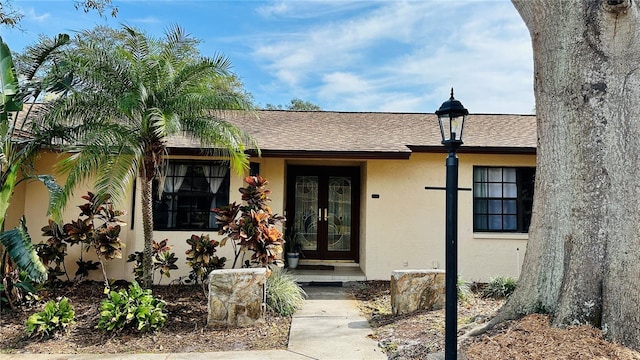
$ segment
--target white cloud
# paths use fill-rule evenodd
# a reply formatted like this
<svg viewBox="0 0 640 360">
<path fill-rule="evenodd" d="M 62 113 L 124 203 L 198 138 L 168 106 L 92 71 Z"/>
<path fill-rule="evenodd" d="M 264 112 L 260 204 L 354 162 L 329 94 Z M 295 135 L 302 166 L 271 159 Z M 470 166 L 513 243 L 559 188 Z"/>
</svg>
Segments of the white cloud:
<svg viewBox="0 0 640 360">
<path fill-rule="evenodd" d="M 288 13 L 290 8 L 286 2 L 282 1 L 281 2 L 277 2 L 269 5 L 261 6 L 257 8 L 257 12 L 262 16 L 267 17 L 271 17 Z"/>
<path fill-rule="evenodd" d="M 451 86 L 456 87 L 456 93 L 472 112 L 530 112 L 533 108 L 531 45 L 526 27 L 509 2 L 431 2 L 377 2 L 361 8 L 357 16 L 337 17 L 321 22 L 312 22 L 307 26 L 286 34 L 266 34 L 254 48 L 256 63 L 264 65 L 282 86 L 294 89 L 305 88 L 336 109 L 354 109 L 374 111 L 434 111 L 447 97 Z M 278 6 L 280 16 L 293 13 L 300 17 L 314 5 L 331 6 L 331 3 L 287 2 Z M 459 19 L 459 21 L 443 21 L 446 19 Z"/>
<path fill-rule="evenodd" d="M 129 20 L 133 23 L 148 24 L 158 24 L 162 22 L 163 21 L 158 18 L 153 16 L 146 16 L 148 17 L 138 18 L 134 18 Z"/>
<path fill-rule="evenodd" d="M 37 14 L 34 8 L 28 8 L 24 10 L 23 11 L 25 20 L 27 20 L 37 22 L 43 22 L 49 18 L 51 14 L 47 13 Z"/>
<path fill-rule="evenodd" d="M 348 11 L 356 11 L 361 8 L 368 7 L 367 1 L 346 1 L 324 0 L 307 0 L 301 1 L 279 0 L 266 5 L 260 6 L 255 11 L 264 18 L 272 18 L 277 17 L 293 19 L 307 19 L 327 17 L 333 14 L 339 14 Z"/>
</svg>

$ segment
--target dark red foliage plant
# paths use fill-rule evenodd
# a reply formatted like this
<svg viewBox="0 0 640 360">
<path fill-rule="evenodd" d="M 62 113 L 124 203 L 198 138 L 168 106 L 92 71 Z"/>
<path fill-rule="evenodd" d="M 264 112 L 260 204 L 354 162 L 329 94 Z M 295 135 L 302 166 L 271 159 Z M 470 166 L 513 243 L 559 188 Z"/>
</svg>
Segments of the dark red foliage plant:
<svg viewBox="0 0 640 360">
<path fill-rule="evenodd" d="M 245 266 L 267 266 L 271 264 L 277 264 L 282 261 L 279 257 L 282 252 L 284 243 L 283 234 L 278 228 L 285 221 L 284 217 L 273 213 L 267 202 L 271 200 L 267 196 L 272 192 L 266 188 L 268 181 L 258 175 L 245 177 L 244 181 L 248 186 L 239 189 L 244 205 L 233 203 L 221 208 L 215 208 L 217 222 L 220 227 L 218 235 L 225 235 L 220 245 L 224 246 L 229 239 L 233 244 L 235 257 L 232 268 L 235 268 L 240 257 L 245 255 L 247 251 L 251 252 L 251 259 L 244 262 Z"/>
</svg>

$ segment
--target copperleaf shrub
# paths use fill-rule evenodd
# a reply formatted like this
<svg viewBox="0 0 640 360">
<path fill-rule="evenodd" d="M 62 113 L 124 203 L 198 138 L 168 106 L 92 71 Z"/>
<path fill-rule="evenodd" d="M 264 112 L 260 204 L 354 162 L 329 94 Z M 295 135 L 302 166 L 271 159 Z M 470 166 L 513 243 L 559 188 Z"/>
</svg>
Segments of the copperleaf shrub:
<svg viewBox="0 0 640 360">
<path fill-rule="evenodd" d="M 160 276 L 160 282 L 164 276 L 170 279 L 170 271 L 178 269 L 176 263 L 178 259 L 175 255 L 175 253 L 170 251 L 173 247 L 173 245 L 168 245 L 168 239 L 165 239 L 159 242 L 153 241 L 152 244 L 152 262 L 153 266 L 152 279 L 152 283 L 154 282 L 155 272 L 159 270 Z M 136 281 L 142 282 L 143 272 L 142 268 L 143 252 L 137 251 L 129 255 L 127 262 L 135 262 L 133 271 Z"/>
<path fill-rule="evenodd" d="M 215 254 L 220 243 L 216 239 L 211 239 L 209 235 L 205 235 L 203 234 L 199 236 L 194 234 L 189 239 L 185 240 L 190 247 L 186 252 L 187 265 L 192 267 L 188 278 L 196 283 L 200 282 L 200 283 L 204 284 L 208 275 L 212 270 L 225 268 L 226 257 L 219 257 Z"/>
<path fill-rule="evenodd" d="M 154 331 L 164 326 L 168 316 L 163 310 L 166 304 L 163 300 L 153 297 L 151 289 L 142 289 L 135 280 L 127 289 L 122 289 L 118 291 L 108 291 L 107 298 L 102 301 L 100 307 L 100 318 L 97 327 L 108 331 L 119 331 L 126 328 L 133 328 L 141 332 Z"/>
<path fill-rule="evenodd" d="M 74 275 L 76 279 L 81 279 L 87 277 L 91 271 L 97 270 L 101 267 L 99 262 L 94 262 L 93 260 L 89 260 L 85 261 L 81 259 L 76 261 L 78 268 Z"/>
<path fill-rule="evenodd" d="M 28 335 L 31 336 L 35 335 L 45 337 L 51 336 L 54 332 L 66 329 L 70 325 L 75 324 L 75 313 L 67 298 L 65 297 L 58 301 L 51 300 L 46 303 L 43 310 L 29 316 L 25 323 L 26 328 L 25 330 Z"/>
<path fill-rule="evenodd" d="M 61 227 L 56 223 L 49 219 L 49 224 L 42 228 L 42 235 L 50 237 L 45 241 L 34 246 L 41 261 L 48 268 L 48 274 L 47 285 L 55 285 L 59 280 L 59 276 L 66 276 L 67 281 L 70 281 L 65 262 L 65 258 L 67 255 L 67 244 L 64 240 L 64 233 Z"/>
<path fill-rule="evenodd" d="M 81 197 L 88 202 L 78 206 L 81 211 L 77 220 L 73 220 L 60 227 L 50 221 L 48 225 L 42 228 L 43 235 L 50 237 L 44 244 L 39 245 L 40 250 L 39 254 L 42 260 L 53 267 L 53 272 L 67 274 L 66 269 L 62 268 L 66 254 L 66 244 L 73 245 L 80 244 L 86 252 L 93 249 L 99 262 L 95 263 L 91 260 L 85 261 L 82 255 L 77 262 L 78 268 L 75 274 L 76 279 L 86 277 L 91 270 L 102 268 L 105 283 L 108 287 L 108 280 L 103 261 L 122 258 L 122 251 L 125 245 L 120 239 L 121 225 L 126 224 L 116 217 L 124 215 L 124 211 L 116 210 L 113 204 L 108 196 L 100 197 L 90 192 Z"/>
<path fill-rule="evenodd" d="M 277 227 L 285 221 L 284 217 L 273 213 L 268 204 L 270 191 L 266 187 L 268 181 L 260 176 L 246 176 L 244 180 L 247 186 L 239 189 L 244 205 L 233 203 L 227 206 L 213 209 L 216 214 L 217 223 L 220 227 L 218 234 L 226 236 L 221 240 L 221 246 L 225 245 L 227 241 L 231 240 L 235 256 L 233 266 L 235 268 L 240 257 L 248 251 L 251 252 L 250 265 L 257 266 L 266 266 L 272 264 L 279 264 L 282 260 L 278 257 L 282 252 L 284 243 L 283 234 Z"/>
</svg>

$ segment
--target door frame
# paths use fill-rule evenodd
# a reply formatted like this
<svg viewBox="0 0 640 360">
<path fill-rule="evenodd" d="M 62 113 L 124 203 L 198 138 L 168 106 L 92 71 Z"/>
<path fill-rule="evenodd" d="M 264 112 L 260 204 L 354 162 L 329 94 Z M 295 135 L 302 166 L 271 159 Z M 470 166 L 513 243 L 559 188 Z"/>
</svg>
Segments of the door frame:
<svg viewBox="0 0 640 360">
<path fill-rule="evenodd" d="M 360 179 L 360 174 L 361 170 L 359 166 L 334 166 L 312 165 L 287 165 L 287 173 L 286 192 L 287 196 L 285 212 L 288 223 L 293 223 L 294 219 L 295 197 L 295 177 L 301 175 L 318 176 L 320 184 L 324 182 L 320 179 L 327 179 L 331 176 L 348 176 L 352 178 L 351 195 L 351 220 L 352 218 L 351 228 L 350 251 L 328 251 L 326 248 L 327 234 L 324 228 L 318 230 L 318 244 L 319 250 L 315 251 L 304 250 L 303 259 L 322 260 L 330 261 L 335 260 L 351 260 L 358 263 L 360 251 L 359 247 L 360 241 L 359 237 L 360 223 L 361 184 Z M 327 207 L 326 198 L 322 198 L 319 193 L 319 208 Z M 321 194 L 326 193 L 327 189 L 318 189 Z"/>
</svg>

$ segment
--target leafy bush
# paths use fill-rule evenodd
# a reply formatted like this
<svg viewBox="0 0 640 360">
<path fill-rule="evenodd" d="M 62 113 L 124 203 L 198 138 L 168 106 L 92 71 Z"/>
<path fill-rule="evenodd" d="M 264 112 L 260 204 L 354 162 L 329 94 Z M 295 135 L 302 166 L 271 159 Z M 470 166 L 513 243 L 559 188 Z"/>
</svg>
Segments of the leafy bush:
<svg viewBox="0 0 640 360">
<path fill-rule="evenodd" d="M 266 303 L 268 309 L 282 316 L 290 316 L 302 307 L 305 303 L 306 293 L 295 281 L 293 277 L 280 269 L 276 268 L 267 279 L 266 288 Z"/>
<path fill-rule="evenodd" d="M 64 241 L 64 233 L 59 225 L 51 220 L 49 220 L 49 225 L 42 228 L 42 236 L 50 236 L 47 240 L 36 245 L 35 248 L 40 259 L 43 264 L 48 267 L 48 285 L 55 285 L 60 281 L 58 276 L 66 276 L 67 281 L 70 281 L 65 264 L 65 258 L 67 255 L 67 245 Z"/>
<path fill-rule="evenodd" d="M 225 256 L 220 258 L 215 254 L 220 243 L 214 239 L 210 239 L 209 235 L 203 235 L 199 236 L 194 234 L 187 240 L 187 244 L 192 247 L 186 251 L 186 257 L 187 263 L 191 268 L 189 278 L 196 283 L 205 283 L 208 275 L 212 270 L 224 268 L 226 260 Z"/>
<path fill-rule="evenodd" d="M 251 260 L 244 261 L 245 267 L 246 264 L 265 267 L 271 264 L 280 264 L 279 254 L 283 251 L 284 238 L 277 226 L 285 221 L 284 217 L 273 213 L 271 209 L 267 204 L 271 191 L 266 188 L 268 181 L 260 176 L 246 176 L 243 182 L 247 183 L 247 187 L 239 189 L 244 205 L 233 203 L 223 207 L 211 210 L 216 214 L 217 224 L 221 227 L 217 234 L 226 236 L 221 240 L 221 246 L 225 245 L 228 239 L 231 239 L 235 255 L 232 268 L 235 268 L 240 256 L 245 254 L 248 250 L 252 252 Z"/>
<path fill-rule="evenodd" d="M 145 331 L 156 330 L 162 327 L 165 323 L 167 319 L 167 314 L 163 312 L 165 302 L 154 297 L 150 289 L 142 289 L 138 283 L 134 281 L 127 290 L 123 289 L 119 291 L 108 291 L 108 298 L 101 302 L 100 311 L 100 317 L 97 328 L 109 331 L 118 331 L 130 326 L 140 331 Z"/>
<path fill-rule="evenodd" d="M 486 285 L 482 291 L 482 295 L 485 297 L 498 298 L 505 298 L 511 295 L 515 289 L 517 284 L 516 280 L 510 277 L 506 276 L 498 276 L 491 279 L 489 283 Z"/>
<path fill-rule="evenodd" d="M 32 314 L 26 321 L 26 333 L 30 336 L 34 334 L 46 337 L 50 336 L 56 331 L 64 329 L 68 326 L 75 323 L 75 313 L 67 298 L 63 298 L 58 302 L 52 300 L 46 303 L 42 311 Z"/>
<path fill-rule="evenodd" d="M 65 224 L 60 228 L 51 221 L 42 230 L 44 236 L 49 236 L 47 242 L 39 246 L 39 253 L 44 263 L 57 265 L 52 269 L 54 273 L 66 273 L 66 269 L 59 266 L 64 263 L 64 256 L 66 256 L 66 243 L 71 245 L 80 244 L 87 252 L 91 247 L 95 252 L 99 263 L 84 260 L 81 253 L 80 258 L 77 262 L 79 267 L 75 274 L 76 279 L 80 279 L 88 275 L 89 271 L 102 268 L 105 284 L 108 288 L 108 278 L 104 267 L 103 260 L 110 260 L 122 257 L 122 249 L 126 246 L 120 239 L 121 225 L 126 224 L 116 217 L 123 215 L 123 211 L 115 210 L 109 196 L 101 197 L 89 192 L 83 198 L 88 202 L 78 206 L 80 210 L 78 219 Z"/>
<path fill-rule="evenodd" d="M 152 261 L 153 265 L 152 280 L 152 284 L 154 281 L 154 274 L 157 269 L 160 273 L 160 282 L 164 276 L 165 277 L 170 278 L 170 270 L 178 269 L 176 263 L 178 259 L 175 255 L 175 253 L 170 251 L 174 245 L 167 245 L 168 239 L 165 239 L 159 242 L 153 241 L 152 244 Z M 134 253 L 129 255 L 127 262 L 135 262 L 133 272 L 136 281 L 142 282 L 143 272 L 142 264 L 144 255 L 142 251 L 137 251 Z"/>
</svg>

